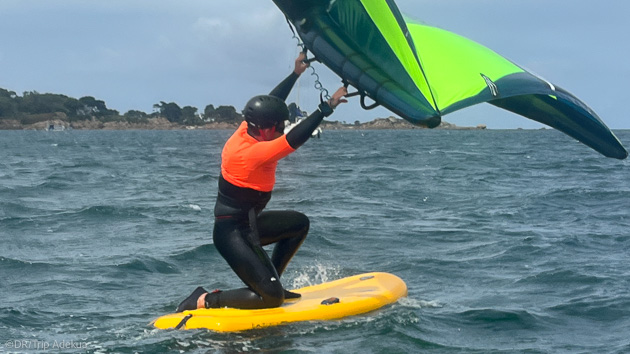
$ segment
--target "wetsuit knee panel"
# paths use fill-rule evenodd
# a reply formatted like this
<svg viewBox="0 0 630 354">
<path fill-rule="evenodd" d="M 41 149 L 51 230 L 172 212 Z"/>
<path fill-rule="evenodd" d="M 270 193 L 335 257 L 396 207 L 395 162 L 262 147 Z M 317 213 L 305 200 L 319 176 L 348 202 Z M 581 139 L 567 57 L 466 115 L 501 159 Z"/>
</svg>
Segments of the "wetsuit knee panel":
<svg viewBox="0 0 630 354">
<path fill-rule="evenodd" d="M 273 280 L 269 279 L 259 283 L 255 290 L 259 295 L 265 306 L 270 308 L 279 306 L 283 304 L 284 300 L 284 290 L 279 280 L 280 279 Z"/>
</svg>

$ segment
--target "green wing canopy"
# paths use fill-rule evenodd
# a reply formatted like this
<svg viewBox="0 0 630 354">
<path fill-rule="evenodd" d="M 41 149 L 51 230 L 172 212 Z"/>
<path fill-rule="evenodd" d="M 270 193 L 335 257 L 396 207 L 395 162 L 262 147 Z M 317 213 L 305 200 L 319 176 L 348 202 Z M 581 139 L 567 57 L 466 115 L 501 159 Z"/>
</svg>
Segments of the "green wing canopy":
<svg viewBox="0 0 630 354">
<path fill-rule="evenodd" d="M 534 75 L 485 47 L 448 31 L 414 22 L 403 17 L 393 0 L 273 0 L 294 26 L 305 45 L 318 59 L 359 91 L 363 97 L 368 97 L 414 124 L 432 127 L 439 125 L 441 116 L 479 103 L 486 102 L 558 129 L 606 156 L 623 159 L 629 155 L 617 138 L 592 110 L 572 94 Z"/>
</svg>

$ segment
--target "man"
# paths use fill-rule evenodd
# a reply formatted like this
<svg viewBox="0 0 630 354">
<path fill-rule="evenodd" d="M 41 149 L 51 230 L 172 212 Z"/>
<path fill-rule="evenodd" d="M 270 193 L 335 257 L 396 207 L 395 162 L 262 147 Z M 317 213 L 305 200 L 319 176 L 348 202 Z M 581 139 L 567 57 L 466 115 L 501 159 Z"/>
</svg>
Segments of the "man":
<svg viewBox="0 0 630 354">
<path fill-rule="evenodd" d="M 269 94 L 253 97 L 247 104 L 243 112 L 245 120 L 225 144 L 222 154 L 221 174 L 219 178 L 219 190 L 214 212 L 215 220 L 213 239 L 216 248 L 247 287 L 233 290 L 208 292 L 200 286 L 177 307 L 178 312 L 200 308 L 213 308 L 226 307 L 252 309 L 279 307 L 287 298 L 297 298 L 301 295 L 285 290 L 279 279 L 287 265 L 305 239 L 309 228 L 309 220 L 304 214 L 294 211 L 262 211 L 270 199 L 275 180 L 275 172 L 278 161 L 293 152 L 307 141 L 324 117 L 329 116 L 338 105 L 347 101 L 343 97 L 348 93 L 345 87 L 339 88 L 327 102 L 322 102 L 316 111 L 284 136 L 284 121 L 288 119 L 289 113 L 285 101 L 298 78 L 309 65 L 304 62 L 305 53 L 296 58 L 294 71 Z M 275 244 L 271 259 L 261 246 Z"/>
</svg>

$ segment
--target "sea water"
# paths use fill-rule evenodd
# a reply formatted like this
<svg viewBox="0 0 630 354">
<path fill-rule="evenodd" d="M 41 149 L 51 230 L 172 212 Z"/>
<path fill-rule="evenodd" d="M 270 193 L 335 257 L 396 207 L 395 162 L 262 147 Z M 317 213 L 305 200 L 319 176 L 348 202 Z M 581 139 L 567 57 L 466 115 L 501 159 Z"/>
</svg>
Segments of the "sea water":
<svg viewBox="0 0 630 354">
<path fill-rule="evenodd" d="M 409 297 L 369 314 L 334 321 L 302 323 L 230 334 L 213 333 L 206 330 L 164 331 L 151 328 L 150 320 L 172 311 L 199 284 L 207 289 L 226 289 L 243 286 L 212 245 L 213 211 L 222 147 L 231 131 L 0 131 L 0 352 L 198 352 L 459 353 L 630 353 L 630 162 L 606 158 L 561 133 L 550 130 L 478 131 L 411 130 L 397 131 L 324 131 L 278 165 L 277 183 L 269 209 L 293 209 L 307 214 L 311 220 L 310 234 L 281 280 L 290 289 L 370 271 L 391 272 L 408 283 Z M 630 147 L 630 131 L 617 131 L 621 141 Z"/>
</svg>

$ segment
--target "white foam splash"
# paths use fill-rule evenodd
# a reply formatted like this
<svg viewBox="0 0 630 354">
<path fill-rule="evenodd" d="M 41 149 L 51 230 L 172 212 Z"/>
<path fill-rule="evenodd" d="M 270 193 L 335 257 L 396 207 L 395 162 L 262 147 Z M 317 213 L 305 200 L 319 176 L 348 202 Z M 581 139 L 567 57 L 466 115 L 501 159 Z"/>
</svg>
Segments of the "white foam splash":
<svg viewBox="0 0 630 354">
<path fill-rule="evenodd" d="M 290 282 L 292 289 L 298 289 L 306 286 L 310 286 L 327 282 L 333 280 L 340 278 L 340 270 L 338 266 L 331 266 L 318 263 L 315 265 L 303 268 L 296 274 Z"/>
<path fill-rule="evenodd" d="M 429 301 L 414 299 L 409 297 L 405 297 L 398 300 L 398 303 L 406 307 L 415 308 L 415 309 L 428 308 L 442 308 L 443 306 L 442 304 L 435 300 Z"/>
</svg>

